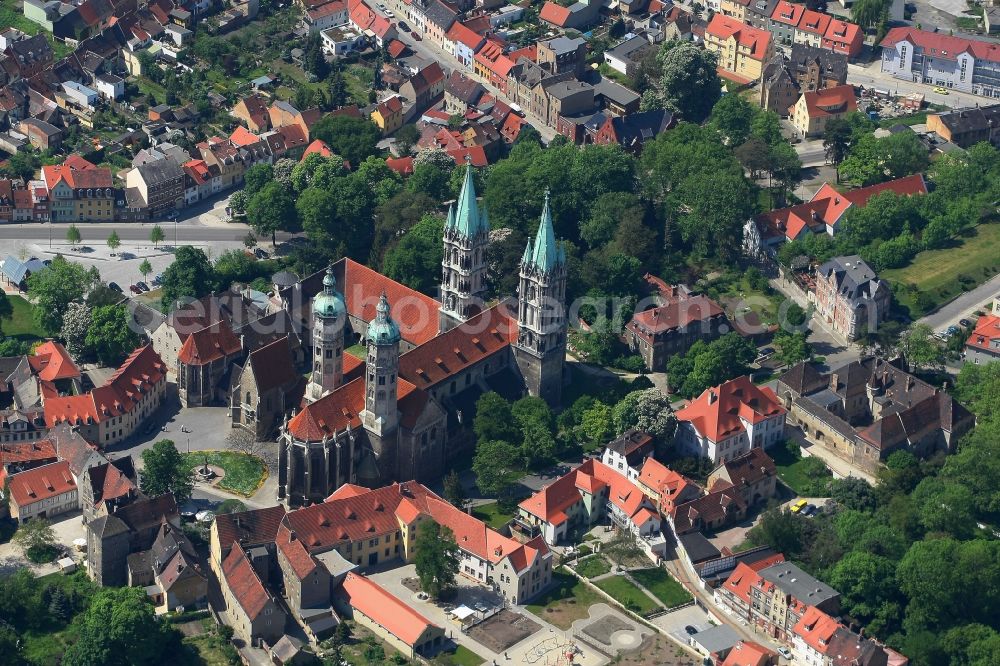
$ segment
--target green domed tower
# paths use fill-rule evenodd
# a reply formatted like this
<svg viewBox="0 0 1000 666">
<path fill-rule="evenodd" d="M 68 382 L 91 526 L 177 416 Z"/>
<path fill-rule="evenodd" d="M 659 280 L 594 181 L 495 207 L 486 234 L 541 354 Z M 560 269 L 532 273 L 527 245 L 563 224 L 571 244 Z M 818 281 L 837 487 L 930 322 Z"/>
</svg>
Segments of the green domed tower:
<svg viewBox="0 0 1000 666">
<path fill-rule="evenodd" d="M 323 280 L 323 290 L 312 299 L 312 317 L 311 338 L 313 353 L 313 366 L 309 385 L 306 392 L 307 401 L 313 402 L 340 386 L 343 382 L 343 366 L 344 332 L 347 317 L 344 297 L 336 290 L 336 281 L 332 267 L 328 267 Z"/>
<path fill-rule="evenodd" d="M 366 363 L 366 389 L 365 410 L 361 415 L 364 428 L 380 439 L 394 431 L 398 422 L 397 402 L 398 398 L 397 384 L 398 380 L 400 329 L 390 315 L 390 306 L 385 292 L 383 292 L 376 308 L 376 317 L 369 325 L 366 336 L 368 341 Z M 380 455 L 382 446 L 374 446 Z"/>
</svg>

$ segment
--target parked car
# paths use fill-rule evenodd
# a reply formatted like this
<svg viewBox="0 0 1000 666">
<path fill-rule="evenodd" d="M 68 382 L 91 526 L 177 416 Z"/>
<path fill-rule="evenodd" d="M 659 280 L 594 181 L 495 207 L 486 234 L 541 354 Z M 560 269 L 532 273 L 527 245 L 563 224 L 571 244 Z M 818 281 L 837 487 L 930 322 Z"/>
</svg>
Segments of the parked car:
<svg viewBox="0 0 1000 666">
<path fill-rule="evenodd" d="M 949 95 L 949 91 L 945 88 L 941 87 L 933 87 L 933 92 L 943 95 Z"/>
<path fill-rule="evenodd" d="M 968 328 L 972 326 L 972 322 L 969 320 L 964 318 L 959 320 L 959 324 L 964 328 Z"/>
<path fill-rule="evenodd" d="M 152 279 L 151 283 L 156 286 L 160 285 L 162 282 L 162 274 L 158 274 Z"/>
<path fill-rule="evenodd" d="M 258 247 L 259 248 L 254 248 L 253 253 L 258 259 L 268 259 L 270 255 L 268 252 Z"/>
<path fill-rule="evenodd" d="M 813 503 L 809 503 L 802 509 L 801 513 L 806 516 L 809 517 L 813 516 L 817 511 L 817 508 Z"/>
<path fill-rule="evenodd" d="M 417 41 L 421 41 L 422 39 L 419 34 L 415 31 L 411 31 L 411 36 Z"/>
<path fill-rule="evenodd" d="M 146 292 L 150 291 L 150 288 L 148 284 L 142 281 L 140 281 L 135 284 L 138 288 L 144 292 Z"/>
<path fill-rule="evenodd" d="M 409 26 L 403 21 L 402 20 L 398 22 L 399 29 L 403 31 L 404 32 L 409 32 L 410 30 Z"/>
<path fill-rule="evenodd" d="M 786 647 L 783 646 L 778 648 L 778 653 L 784 658 L 790 660 L 793 658 L 792 652 Z"/>
<path fill-rule="evenodd" d="M 952 325 L 947 328 L 945 332 L 946 336 L 950 337 L 962 331 L 958 326 Z"/>
<path fill-rule="evenodd" d="M 123 289 L 115 282 L 109 282 L 108 285 L 109 288 L 119 293 L 123 293 Z"/>
<path fill-rule="evenodd" d="M 142 290 L 136 285 L 134 284 L 129 287 L 130 291 L 134 294 L 139 295 L 143 293 Z"/>
<path fill-rule="evenodd" d="M 385 16 L 390 19 L 395 18 L 395 17 L 394 13 L 390 10 L 386 9 L 384 12 Z"/>
<path fill-rule="evenodd" d="M 688 635 L 694 635 L 698 633 L 698 629 L 696 627 L 689 625 L 688 625 L 684 627 L 685 631 Z"/>
<path fill-rule="evenodd" d="M 790 510 L 793 513 L 798 513 L 802 511 L 806 506 L 808 504 L 807 500 L 802 499 L 793 504 Z"/>
</svg>

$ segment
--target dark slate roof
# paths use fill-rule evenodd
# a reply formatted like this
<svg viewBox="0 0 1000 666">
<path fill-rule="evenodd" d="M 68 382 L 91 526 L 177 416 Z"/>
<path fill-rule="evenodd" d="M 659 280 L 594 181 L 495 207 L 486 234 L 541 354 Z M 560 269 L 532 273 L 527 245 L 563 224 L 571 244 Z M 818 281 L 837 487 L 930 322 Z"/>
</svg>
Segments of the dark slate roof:
<svg viewBox="0 0 1000 666">
<path fill-rule="evenodd" d="M 115 511 L 114 515 L 121 519 L 132 530 L 139 531 L 159 524 L 165 519 L 177 519 L 179 515 L 175 499 L 171 492 L 157 497 L 140 499 Z"/>
<path fill-rule="evenodd" d="M 1000 122 L 1000 104 L 992 106 L 960 109 L 951 112 L 937 114 L 940 121 L 953 133 L 984 132 L 988 131 L 991 126 L 996 127 Z"/>
<path fill-rule="evenodd" d="M 147 186 L 153 185 L 157 185 L 171 181 L 183 181 L 184 173 L 180 166 L 170 159 L 162 159 L 151 162 L 147 162 L 137 167 L 143 179 Z"/>
<path fill-rule="evenodd" d="M 793 44 L 789 64 L 797 70 L 804 70 L 809 63 L 815 62 L 819 64 L 824 78 L 832 78 L 842 82 L 846 82 L 848 61 L 846 54 L 836 53 L 829 50 L 804 44 Z"/>
<path fill-rule="evenodd" d="M 688 557 L 693 564 L 697 564 L 707 560 L 716 558 L 720 555 L 720 551 L 700 532 L 691 532 L 691 533 L 680 535 L 678 540 L 684 549 Z"/>
<path fill-rule="evenodd" d="M 106 538 L 128 532 L 129 528 L 122 520 L 113 515 L 101 516 L 88 523 L 87 528 L 99 538 Z"/>
<path fill-rule="evenodd" d="M 779 377 L 779 382 L 783 383 L 788 386 L 791 390 L 800 395 L 808 394 L 828 385 L 828 381 L 821 374 L 816 366 L 803 360 L 791 368 Z"/>
<path fill-rule="evenodd" d="M 478 82 L 470 78 L 465 76 L 458 70 L 454 70 L 449 77 L 445 89 L 446 93 L 452 95 L 468 105 L 474 105 L 485 92 L 485 88 Z"/>
<path fill-rule="evenodd" d="M 653 139 L 660 133 L 672 127 L 675 123 L 674 116 L 667 110 L 652 110 L 632 114 L 622 117 L 613 117 L 612 121 L 616 135 L 623 146 L 628 146 L 644 143 Z"/>
<path fill-rule="evenodd" d="M 425 12 L 426 19 L 438 26 L 445 31 L 449 28 L 456 19 L 457 13 L 439 0 L 433 0 L 428 6 Z"/>
<path fill-rule="evenodd" d="M 862 301 L 874 298 L 875 294 L 881 290 L 890 288 L 883 280 L 879 279 L 875 271 L 858 255 L 836 257 L 826 262 L 817 269 L 817 273 L 828 279 L 832 273 L 835 277 L 838 294 L 855 305 Z"/>
</svg>

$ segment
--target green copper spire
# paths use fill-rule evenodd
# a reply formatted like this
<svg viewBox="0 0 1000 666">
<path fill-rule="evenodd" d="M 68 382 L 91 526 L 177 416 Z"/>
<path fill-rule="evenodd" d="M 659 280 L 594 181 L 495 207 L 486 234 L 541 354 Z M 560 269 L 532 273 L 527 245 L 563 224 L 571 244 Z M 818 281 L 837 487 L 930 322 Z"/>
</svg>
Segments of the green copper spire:
<svg viewBox="0 0 1000 666">
<path fill-rule="evenodd" d="M 537 240 L 533 250 L 532 263 L 539 269 L 545 272 L 550 271 L 562 262 L 560 249 L 557 245 L 555 238 L 549 202 L 549 190 L 547 189 L 545 195 L 545 200 L 537 236 Z"/>
<path fill-rule="evenodd" d="M 370 341 L 377 345 L 386 345 L 397 344 L 400 339 L 400 333 L 398 325 L 393 321 L 390 315 L 390 307 L 384 290 L 376 307 L 376 318 L 370 324 L 367 331 L 367 336 Z"/>
<path fill-rule="evenodd" d="M 336 289 L 336 280 L 334 275 L 332 265 L 327 270 L 323 280 L 323 291 L 316 295 L 313 300 L 312 308 L 315 315 L 325 318 L 329 318 L 342 317 L 346 312 L 346 308 L 343 296 Z"/>
<path fill-rule="evenodd" d="M 457 232 L 466 237 L 471 238 L 482 232 L 488 232 L 488 222 L 484 210 L 481 210 L 477 202 L 471 162 L 467 160 L 467 167 L 464 181 L 458 201 L 457 210 L 452 224 Z"/>
<path fill-rule="evenodd" d="M 454 205 L 450 203 L 448 210 L 445 226 L 445 230 L 454 227 L 455 221 L 455 216 Z"/>
<path fill-rule="evenodd" d="M 522 264 L 526 264 L 530 263 L 532 254 L 532 239 L 529 235 L 525 250 L 522 259 Z"/>
</svg>

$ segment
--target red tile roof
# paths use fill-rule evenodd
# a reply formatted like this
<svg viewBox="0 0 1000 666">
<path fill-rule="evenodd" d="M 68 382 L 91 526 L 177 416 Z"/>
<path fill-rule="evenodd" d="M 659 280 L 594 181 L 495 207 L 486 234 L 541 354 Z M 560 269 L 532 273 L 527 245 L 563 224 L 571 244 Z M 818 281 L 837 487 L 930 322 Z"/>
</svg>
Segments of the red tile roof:
<svg viewBox="0 0 1000 666">
<path fill-rule="evenodd" d="M 486 157 L 485 151 L 482 146 L 472 146 L 448 150 L 447 152 L 454 160 L 457 165 L 461 166 L 467 163 L 466 158 L 468 157 L 471 164 L 476 167 L 487 167 L 489 163 Z"/>
<path fill-rule="evenodd" d="M 837 43 L 842 43 L 850 46 L 856 42 L 860 43 L 862 36 L 860 26 L 834 17 L 831 21 L 824 35 L 824 40 Z"/>
<path fill-rule="evenodd" d="M 57 457 L 55 446 L 51 440 L 39 440 L 31 442 L 0 443 L 0 469 L 11 464 L 42 460 Z"/>
<path fill-rule="evenodd" d="M 676 413 L 677 419 L 682 422 L 689 422 L 699 434 L 714 442 L 722 441 L 744 430 L 743 419 L 753 424 L 786 412 L 773 392 L 769 387 L 757 387 L 745 375 L 706 390 L 697 398 Z"/>
<path fill-rule="evenodd" d="M 571 13 L 569 7 L 565 7 L 550 1 L 546 1 L 542 9 L 539 14 L 539 19 L 543 21 L 559 27 L 565 27 Z"/>
<path fill-rule="evenodd" d="M 483 36 L 475 32 L 462 23 L 456 21 L 449 29 L 447 33 L 447 39 L 453 42 L 459 42 L 474 51 L 482 44 L 484 40 Z"/>
<path fill-rule="evenodd" d="M 178 362 L 183 364 L 196 366 L 205 365 L 223 358 L 239 353 L 242 349 L 241 341 L 233 332 L 228 323 L 220 321 L 187 336 L 178 353 Z"/>
<path fill-rule="evenodd" d="M 328 16 L 347 11 L 347 4 L 341 0 L 334 0 L 331 2 L 327 2 L 317 7 L 307 10 L 308 18 L 312 21 L 316 21 Z"/>
<path fill-rule="evenodd" d="M 392 58 L 398 58 L 405 51 L 407 47 L 404 43 L 397 39 L 392 39 L 389 43 L 387 50 L 389 54 Z"/>
<path fill-rule="evenodd" d="M 205 162 L 199 159 L 193 159 L 183 164 L 182 167 L 187 175 L 197 184 L 201 185 L 207 182 L 211 179 L 211 175 Z"/>
<path fill-rule="evenodd" d="M 706 33 L 720 39 L 734 38 L 738 44 L 750 49 L 749 57 L 758 60 L 763 60 L 766 56 L 771 37 L 769 32 L 752 27 L 733 18 L 717 13 L 713 17 L 706 29 Z"/>
<path fill-rule="evenodd" d="M 809 606 L 793 629 L 794 633 L 803 639 L 806 644 L 822 654 L 826 654 L 833 636 L 842 626 L 837 620 L 813 606 Z"/>
<path fill-rule="evenodd" d="M 404 176 L 412 174 L 414 169 L 413 158 L 412 156 L 405 156 L 407 157 L 395 158 L 386 158 L 386 165 L 392 170 L 399 174 Z"/>
<path fill-rule="evenodd" d="M 773 663 L 776 663 L 777 653 L 770 650 L 754 642 L 740 640 L 731 650 L 724 661 L 722 662 L 721 666 L 768 666 Z"/>
<path fill-rule="evenodd" d="M 826 34 L 832 18 L 830 15 L 812 10 L 807 9 L 803 13 L 798 25 L 798 29 L 821 37 Z"/>
<path fill-rule="evenodd" d="M 803 92 L 810 118 L 847 113 L 857 110 L 857 99 L 852 85 L 843 85 L 814 91 Z"/>
<path fill-rule="evenodd" d="M 775 7 L 771 15 L 771 20 L 794 27 L 798 26 L 806 7 L 803 5 L 791 3 L 784 0 L 780 0 Z"/>
<path fill-rule="evenodd" d="M 351 2 L 350 19 L 359 29 L 364 30 L 369 29 L 376 18 L 376 14 L 363 2 Z"/>
<path fill-rule="evenodd" d="M 677 504 L 700 494 L 701 490 L 695 483 L 651 457 L 647 457 L 644 462 L 637 480 L 642 485 L 657 493 L 659 497 L 658 502 L 662 509 L 668 512 Z"/>
<path fill-rule="evenodd" d="M 264 609 L 270 597 L 247 555 L 240 544 L 236 543 L 223 563 L 223 573 L 226 584 L 239 604 L 251 619 L 255 619 Z"/>
<path fill-rule="evenodd" d="M 66 350 L 60 343 L 51 340 L 43 343 L 36 348 L 33 355 L 27 359 L 40 380 L 45 381 L 53 381 L 79 378 L 83 375 Z"/>
<path fill-rule="evenodd" d="M 511 59 L 504 55 L 504 49 L 503 44 L 490 38 L 475 56 L 475 60 L 502 79 L 506 79 L 510 70 L 515 64 Z"/>
<path fill-rule="evenodd" d="M 386 277 L 366 266 L 347 258 L 344 267 L 345 276 L 343 282 L 338 282 L 345 285 L 344 292 L 348 314 L 367 322 L 374 320 L 376 314 L 375 308 L 384 290 L 391 305 L 391 316 L 399 326 L 402 337 L 415 345 L 421 345 L 434 337 L 438 329 L 438 313 L 440 305 L 436 300 Z"/>
<path fill-rule="evenodd" d="M 998 43 L 952 36 L 942 32 L 932 32 L 919 30 L 906 26 L 892 28 L 880 43 L 880 47 L 891 47 L 904 40 L 924 49 L 924 55 L 939 59 L 955 60 L 960 53 L 969 52 L 978 60 L 984 60 L 994 62 L 1000 62 L 1000 47 Z"/>
<path fill-rule="evenodd" d="M 12 475 L 8 478 L 8 485 L 12 501 L 19 507 L 24 507 L 34 503 L 56 497 L 62 494 L 76 490 L 76 484 L 71 473 L 68 462 L 61 461 L 38 467 Z"/>
<path fill-rule="evenodd" d="M 312 154 L 318 154 L 322 157 L 327 158 L 331 158 L 334 154 L 331 148 L 323 141 L 319 139 L 314 139 L 305 150 L 300 161 L 304 161 L 306 157 Z"/>
<path fill-rule="evenodd" d="M 421 614 L 374 582 L 364 576 L 351 572 L 346 575 L 341 587 L 352 608 L 379 624 L 391 634 L 411 647 L 416 644 L 428 629 L 437 627 Z"/>
<path fill-rule="evenodd" d="M 694 322 L 699 322 L 725 314 L 722 308 L 706 296 L 700 295 L 689 298 L 677 300 L 660 307 L 636 313 L 629 325 L 629 329 L 648 335 L 653 335 L 676 329 L 685 327 Z"/>
<path fill-rule="evenodd" d="M 128 412 L 136 405 L 143 395 L 151 390 L 160 382 L 165 380 L 166 369 L 162 361 L 150 344 L 135 350 L 104 385 L 85 394 L 63 397 L 53 397 L 46 399 L 44 406 L 46 423 L 50 428 L 64 421 L 74 425 L 94 423 L 119 416 Z"/>
<path fill-rule="evenodd" d="M 452 376 L 459 371 L 507 348 L 516 340 L 518 331 L 517 323 L 512 317 L 505 303 L 500 303 L 446 332 L 400 356 L 399 365 L 399 375 L 419 388 L 428 388 Z"/>
<path fill-rule="evenodd" d="M 975 329 L 969 337 L 966 344 L 972 347 L 997 353 L 998 350 L 992 346 L 992 342 L 1000 338 L 1000 316 L 990 315 L 984 315 L 978 319 Z"/>
<path fill-rule="evenodd" d="M 229 514 L 221 514 L 216 516 L 213 528 L 216 530 L 220 547 L 226 549 L 235 542 L 243 542 L 250 546 L 274 541 L 280 523 L 286 512 L 284 506 L 280 504 L 272 507 Z"/>
<path fill-rule="evenodd" d="M 376 109 L 384 118 L 394 113 L 398 113 L 402 111 L 402 99 L 398 96 L 394 95 L 394 96 L 387 98 L 377 105 Z"/>
<path fill-rule="evenodd" d="M 385 36 L 393 26 L 389 20 L 381 16 L 376 16 L 369 29 L 379 38 L 384 38 Z"/>
<path fill-rule="evenodd" d="M 64 180 L 71 188 L 76 189 L 109 188 L 113 186 L 112 174 L 110 169 L 96 167 L 79 169 L 63 164 L 61 165 L 47 165 L 42 167 L 43 178 L 50 191 L 60 180 Z"/>
<path fill-rule="evenodd" d="M 63 161 L 62 166 L 77 170 L 97 169 L 96 165 L 77 154 L 71 154 Z"/>
<path fill-rule="evenodd" d="M 233 131 L 229 138 L 231 142 L 237 146 L 242 147 L 256 143 L 260 141 L 260 137 L 250 131 L 241 125 Z"/>
<path fill-rule="evenodd" d="M 87 469 L 89 475 L 94 498 L 95 505 L 101 502 L 108 502 L 126 496 L 135 490 L 135 486 L 130 479 L 123 474 L 116 466 L 109 462 Z"/>
</svg>

